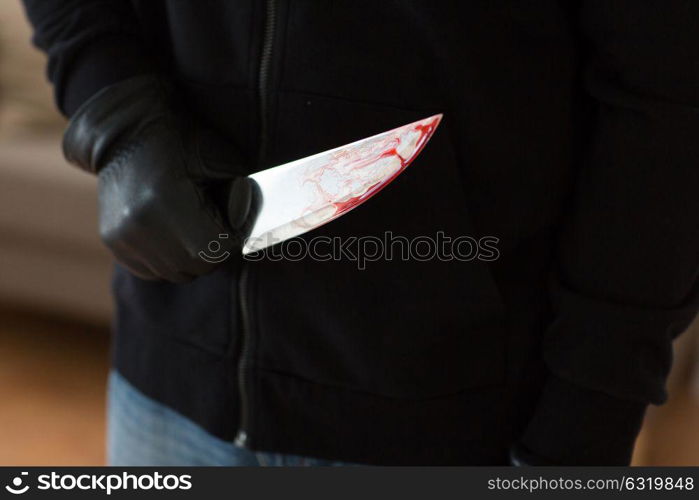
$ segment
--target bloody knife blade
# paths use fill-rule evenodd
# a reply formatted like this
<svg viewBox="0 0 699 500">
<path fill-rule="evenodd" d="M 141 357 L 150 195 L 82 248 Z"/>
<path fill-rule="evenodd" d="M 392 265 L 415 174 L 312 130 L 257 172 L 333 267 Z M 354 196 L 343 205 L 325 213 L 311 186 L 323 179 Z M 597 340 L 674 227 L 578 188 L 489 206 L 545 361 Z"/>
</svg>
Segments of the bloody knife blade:
<svg viewBox="0 0 699 500">
<path fill-rule="evenodd" d="M 442 113 L 336 148 L 255 173 L 248 177 L 256 186 L 256 216 L 242 250 L 245 255 L 305 233 L 337 218 L 364 203 L 396 178 L 418 155 L 433 135 L 442 118 Z"/>
</svg>

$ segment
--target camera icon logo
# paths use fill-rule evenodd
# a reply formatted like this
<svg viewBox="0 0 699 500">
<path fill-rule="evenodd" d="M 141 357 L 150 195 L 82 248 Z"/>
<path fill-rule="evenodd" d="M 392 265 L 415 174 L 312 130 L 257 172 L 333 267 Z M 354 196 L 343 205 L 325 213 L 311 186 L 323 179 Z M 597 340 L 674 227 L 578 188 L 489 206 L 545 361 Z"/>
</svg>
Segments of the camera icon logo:
<svg viewBox="0 0 699 500">
<path fill-rule="evenodd" d="M 5 487 L 7 491 L 13 494 L 18 495 L 22 494 L 28 491 L 29 485 L 22 486 L 23 480 L 23 476 L 27 476 L 29 472 L 21 472 L 20 476 L 15 477 L 11 482 L 11 485 L 6 485 Z"/>
<path fill-rule="evenodd" d="M 203 250 L 198 252 L 199 257 L 206 262 L 214 264 L 218 264 L 224 261 L 230 257 L 230 251 L 225 251 L 221 252 L 222 247 L 219 241 L 221 239 L 228 239 L 229 235 L 225 233 L 222 233 L 218 235 L 219 240 L 213 240 L 208 243 L 207 249 L 209 253 Z"/>
</svg>

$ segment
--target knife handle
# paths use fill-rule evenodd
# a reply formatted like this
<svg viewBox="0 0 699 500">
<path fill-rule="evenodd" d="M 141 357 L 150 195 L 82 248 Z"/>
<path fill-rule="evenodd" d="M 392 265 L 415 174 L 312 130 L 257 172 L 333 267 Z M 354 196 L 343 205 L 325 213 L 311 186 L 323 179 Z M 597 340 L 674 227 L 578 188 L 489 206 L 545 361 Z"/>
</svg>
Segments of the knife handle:
<svg viewBox="0 0 699 500">
<path fill-rule="evenodd" d="M 239 177 L 231 182 L 226 204 L 226 213 L 228 222 L 232 228 L 240 232 L 245 238 L 257 216 L 261 199 L 259 187 L 256 182 L 248 177 Z"/>
</svg>

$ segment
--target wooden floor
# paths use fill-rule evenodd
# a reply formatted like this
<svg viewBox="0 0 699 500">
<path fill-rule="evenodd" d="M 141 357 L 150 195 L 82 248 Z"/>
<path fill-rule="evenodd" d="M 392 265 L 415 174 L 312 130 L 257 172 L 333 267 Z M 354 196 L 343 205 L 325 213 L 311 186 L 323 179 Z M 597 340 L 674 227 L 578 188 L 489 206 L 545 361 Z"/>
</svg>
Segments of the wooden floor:
<svg viewBox="0 0 699 500">
<path fill-rule="evenodd" d="M 0 310 L 0 465 L 100 465 L 104 463 L 105 401 L 105 386 L 108 369 L 108 331 L 103 327 L 87 326 L 74 322 Z"/>
<path fill-rule="evenodd" d="M 77 322 L 0 309 L 0 465 L 100 465 L 104 463 L 105 386 L 108 369 L 108 334 L 105 327 L 86 326 Z M 637 447 L 634 463 L 640 465 L 699 465 L 699 396 L 691 397 L 689 388 L 681 384 L 675 389 L 670 403 L 650 413 Z"/>
</svg>

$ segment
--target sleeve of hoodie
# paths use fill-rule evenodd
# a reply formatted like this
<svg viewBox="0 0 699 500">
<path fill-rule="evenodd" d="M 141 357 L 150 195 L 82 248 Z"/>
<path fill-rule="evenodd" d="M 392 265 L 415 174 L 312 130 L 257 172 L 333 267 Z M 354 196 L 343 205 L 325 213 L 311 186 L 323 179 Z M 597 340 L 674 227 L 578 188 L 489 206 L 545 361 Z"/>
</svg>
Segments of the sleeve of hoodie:
<svg viewBox="0 0 699 500">
<path fill-rule="evenodd" d="M 100 89 L 128 77 L 155 71 L 147 54 L 147 50 L 140 35 L 140 26 L 131 2 L 126 0 L 22 0 L 28 17 L 34 29 L 33 43 L 48 55 L 48 76 L 54 87 L 56 103 L 63 114 L 69 116 L 86 100 Z"/>
<path fill-rule="evenodd" d="M 556 270 L 551 292 L 556 317 L 543 338 L 543 356 L 552 374 L 522 440 L 524 447 L 549 462 L 567 464 L 628 464 L 647 404 L 660 404 L 666 399 L 665 380 L 672 363 L 672 339 L 686 329 L 696 313 L 698 301 L 699 241 L 699 6 L 697 0 L 582 0 L 578 18 L 585 46 L 584 87 L 595 103 L 596 115 L 592 136 L 558 243 Z"/>
</svg>

